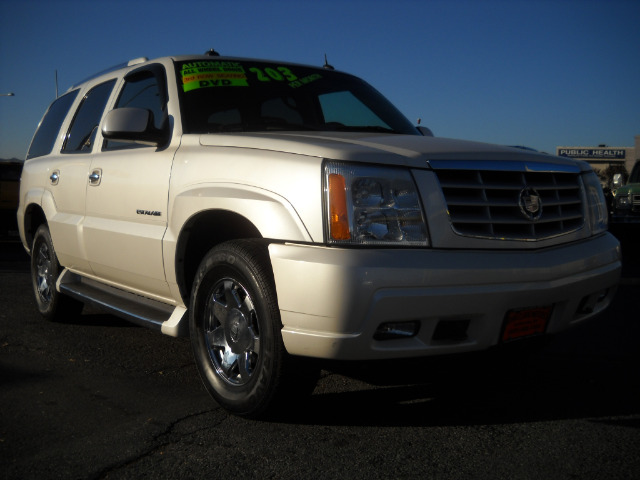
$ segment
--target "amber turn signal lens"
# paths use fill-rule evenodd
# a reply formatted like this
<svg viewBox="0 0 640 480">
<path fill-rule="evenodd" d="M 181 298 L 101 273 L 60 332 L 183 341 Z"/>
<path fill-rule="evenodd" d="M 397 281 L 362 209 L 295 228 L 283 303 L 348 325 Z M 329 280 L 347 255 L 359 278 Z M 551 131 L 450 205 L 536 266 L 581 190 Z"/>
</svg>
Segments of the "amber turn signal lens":
<svg viewBox="0 0 640 480">
<path fill-rule="evenodd" d="M 333 240 L 347 240 L 351 238 L 349 227 L 347 206 L 345 178 L 341 175 L 337 174 L 329 174 L 329 196 L 330 218 L 330 234 Z"/>
</svg>

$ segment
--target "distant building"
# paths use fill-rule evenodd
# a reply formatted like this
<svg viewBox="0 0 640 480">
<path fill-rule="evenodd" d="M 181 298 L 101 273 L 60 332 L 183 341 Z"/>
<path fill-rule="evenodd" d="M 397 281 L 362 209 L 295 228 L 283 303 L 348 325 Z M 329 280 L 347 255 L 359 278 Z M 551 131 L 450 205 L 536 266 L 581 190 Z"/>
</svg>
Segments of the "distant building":
<svg viewBox="0 0 640 480">
<path fill-rule="evenodd" d="M 613 173 L 630 172 L 636 161 L 640 159 L 640 135 L 635 135 L 635 147 L 613 147 L 604 145 L 600 145 L 596 147 L 586 146 L 558 146 L 555 153 L 559 156 L 563 156 L 581 160 L 587 161 L 607 184 L 610 180 Z"/>
</svg>

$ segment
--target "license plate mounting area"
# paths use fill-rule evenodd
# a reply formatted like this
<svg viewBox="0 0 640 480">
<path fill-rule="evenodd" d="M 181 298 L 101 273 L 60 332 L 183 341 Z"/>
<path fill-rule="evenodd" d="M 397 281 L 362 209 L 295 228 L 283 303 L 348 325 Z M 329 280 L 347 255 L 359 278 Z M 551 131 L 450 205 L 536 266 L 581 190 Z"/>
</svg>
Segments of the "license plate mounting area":
<svg viewBox="0 0 640 480">
<path fill-rule="evenodd" d="M 533 307 L 508 311 L 503 326 L 501 340 L 503 342 L 508 342 L 519 339 L 544 334 L 552 311 L 552 306 L 546 306 L 542 307 Z"/>
</svg>

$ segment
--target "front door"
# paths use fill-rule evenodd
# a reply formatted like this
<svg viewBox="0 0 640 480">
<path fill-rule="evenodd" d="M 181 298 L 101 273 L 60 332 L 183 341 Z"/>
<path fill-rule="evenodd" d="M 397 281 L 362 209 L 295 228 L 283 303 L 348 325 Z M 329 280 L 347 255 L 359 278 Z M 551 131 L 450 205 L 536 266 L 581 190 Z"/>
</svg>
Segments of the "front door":
<svg viewBox="0 0 640 480">
<path fill-rule="evenodd" d="M 167 227 L 168 190 L 172 163 L 176 148 L 170 144 L 159 147 L 109 141 L 105 141 L 101 152 L 94 155 L 90 170 L 90 180 L 87 188 L 84 230 L 83 236 L 89 261 L 94 274 L 105 282 L 147 295 L 158 297 L 169 297 L 169 290 L 164 271 L 162 251 L 162 240 Z M 156 126 L 160 127 L 167 121 L 166 104 L 166 84 L 159 76 L 159 70 L 164 76 L 164 68 L 157 68 L 137 71 L 127 75 L 115 108 L 128 107 L 144 108 L 153 112 Z"/>
</svg>

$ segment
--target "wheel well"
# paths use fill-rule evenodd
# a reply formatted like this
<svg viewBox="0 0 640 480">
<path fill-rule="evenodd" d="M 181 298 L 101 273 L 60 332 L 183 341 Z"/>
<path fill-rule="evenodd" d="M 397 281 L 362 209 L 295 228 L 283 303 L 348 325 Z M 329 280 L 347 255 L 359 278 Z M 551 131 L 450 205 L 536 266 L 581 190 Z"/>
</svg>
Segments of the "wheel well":
<svg viewBox="0 0 640 480">
<path fill-rule="evenodd" d="M 188 304 L 195 275 L 201 260 L 210 249 L 219 244 L 228 240 L 254 238 L 263 238 L 256 227 L 244 217 L 233 212 L 222 210 L 214 210 L 200 213 L 189 219 L 181 230 L 176 247 L 176 277 L 183 301 Z"/>
<path fill-rule="evenodd" d="M 29 248 L 31 248 L 35 234 L 40 225 L 47 223 L 46 217 L 41 207 L 36 204 L 30 204 L 25 210 L 23 222 L 25 239 Z"/>
</svg>

